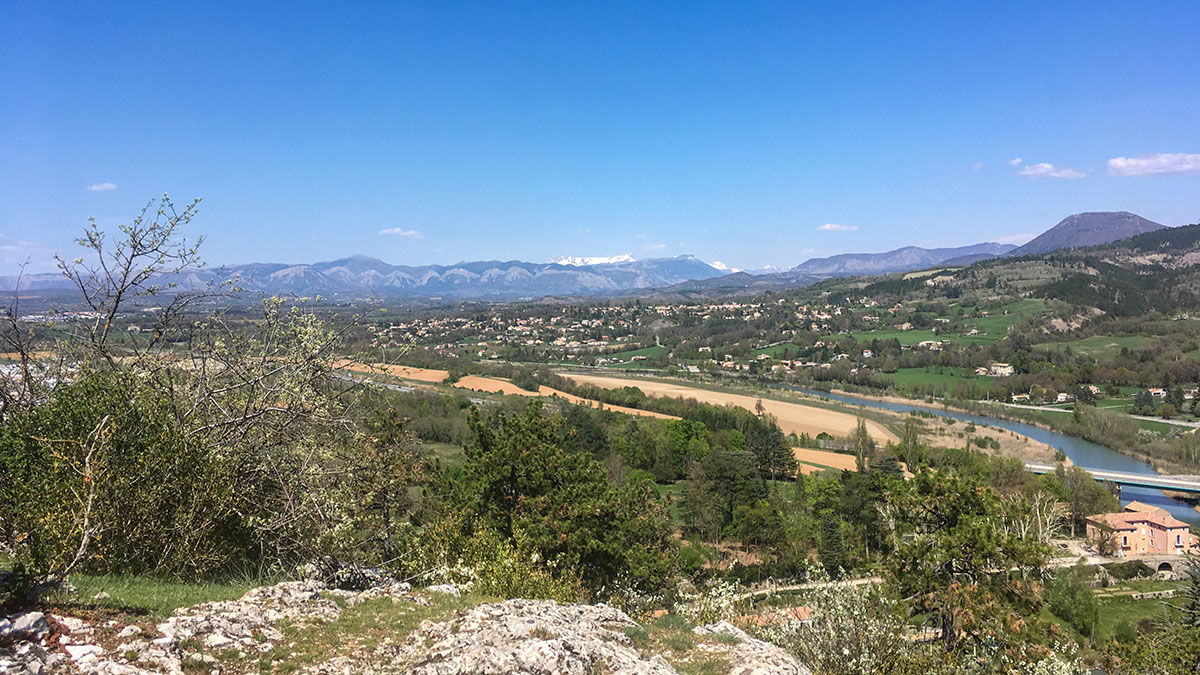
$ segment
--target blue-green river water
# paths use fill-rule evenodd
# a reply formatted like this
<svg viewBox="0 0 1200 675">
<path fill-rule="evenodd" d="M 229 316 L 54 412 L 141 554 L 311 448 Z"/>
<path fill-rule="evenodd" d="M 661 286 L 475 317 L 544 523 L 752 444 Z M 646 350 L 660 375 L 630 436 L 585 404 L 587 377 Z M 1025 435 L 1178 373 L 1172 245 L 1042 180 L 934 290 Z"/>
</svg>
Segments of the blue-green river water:
<svg viewBox="0 0 1200 675">
<path fill-rule="evenodd" d="M 915 404 L 907 404 L 879 401 L 851 395 L 825 392 L 801 387 L 787 387 L 800 392 L 845 403 L 905 413 L 916 411 L 1010 430 L 1062 450 L 1076 464 L 1087 469 L 1109 470 L 1148 475 L 1157 475 L 1156 471 L 1147 463 L 1098 444 L 1033 425 L 981 415 L 959 412 Z M 1176 518 L 1191 523 L 1200 523 L 1200 515 L 1188 504 L 1171 499 L 1158 489 L 1122 486 L 1121 500 L 1124 505 L 1134 500 L 1164 508 Z"/>
</svg>

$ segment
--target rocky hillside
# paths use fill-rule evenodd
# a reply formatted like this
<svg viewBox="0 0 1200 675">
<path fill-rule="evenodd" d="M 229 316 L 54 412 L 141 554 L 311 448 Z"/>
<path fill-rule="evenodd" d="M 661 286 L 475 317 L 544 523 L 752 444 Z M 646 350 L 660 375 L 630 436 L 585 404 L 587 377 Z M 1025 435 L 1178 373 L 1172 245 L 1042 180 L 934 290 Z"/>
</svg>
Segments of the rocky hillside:
<svg viewBox="0 0 1200 675">
<path fill-rule="evenodd" d="M 186 607 L 158 623 L 112 619 L 92 610 L 19 613 L 0 619 L 0 673 L 76 672 L 112 675 L 197 672 L 248 673 L 266 672 L 343 673 L 414 673 L 430 675 L 527 673 L 541 675 L 611 673 L 666 675 L 678 672 L 675 666 L 686 664 L 714 673 L 810 675 L 809 669 L 783 650 L 754 638 L 726 621 L 682 630 L 671 636 L 665 648 L 646 638 L 648 631 L 625 613 L 605 605 L 564 605 L 551 601 L 520 599 L 472 605 L 452 586 L 435 586 L 416 592 L 408 585 L 390 582 L 364 591 L 341 590 L 315 581 L 293 581 L 251 590 L 240 599 Z"/>
</svg>

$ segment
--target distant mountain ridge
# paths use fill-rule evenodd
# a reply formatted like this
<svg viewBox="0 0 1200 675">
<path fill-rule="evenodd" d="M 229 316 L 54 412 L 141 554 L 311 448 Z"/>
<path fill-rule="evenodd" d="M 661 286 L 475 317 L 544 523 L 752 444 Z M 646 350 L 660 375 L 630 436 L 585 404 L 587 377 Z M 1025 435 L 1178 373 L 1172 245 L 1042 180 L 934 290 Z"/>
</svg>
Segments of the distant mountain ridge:
<svg viewBox="0 0 1200 675">
<path fill-rule="evenodd" d="M 1024 245 L 1008 253 L 1009 256 L 1021 256 L 1045 253 L 1068 248 L 1076 248 L 1100 245 L 1163 229 L 1165 226 L 1132 213 L 1123 212 L 1089 212 L 1074 214 L 1065 218 L 1056 225 Z"/>
<path fill-rule="evenodd" d="M 1014 245 L 989 242 L 960 247 L 927 249 L 915 246 L 909 246 L 881 253 L 853 253 L 810 259 L 793 268 L 788 272 L 807 275 L 828 275 L 832 276 L 882 274 L 911 271 L 941 264 L 953 259 L 968 256 L 998 256 L 1017 249 Z"/>
<path fill-rule="evenodd" d="M 203 285 L 209 282 L 235 281 L 243 290 L 275 294 L 353 294 L 404 297 L 474 299 L 514 299 L 552 295 L 596 295 L 673 285 L 687 280 L 712 278 L 727 273 L 692 256 L 582 264 L 533 263 L 518 261 L 477 261 L 446 265 L 407 266 L 390 264 L 363 254 L 346 258 L 309 264 L 259 263 L 185 270 L 176 275 L 160 277 L 159 283 L 174 283 L 183 288 Z M 70 289 L 71 283 L 58 274 L 28 275 L 22 281 L 22 289 L 41 290 Z M 0 290 L 12 290 L 15 277 L 0 277 Z"/>
</svg>

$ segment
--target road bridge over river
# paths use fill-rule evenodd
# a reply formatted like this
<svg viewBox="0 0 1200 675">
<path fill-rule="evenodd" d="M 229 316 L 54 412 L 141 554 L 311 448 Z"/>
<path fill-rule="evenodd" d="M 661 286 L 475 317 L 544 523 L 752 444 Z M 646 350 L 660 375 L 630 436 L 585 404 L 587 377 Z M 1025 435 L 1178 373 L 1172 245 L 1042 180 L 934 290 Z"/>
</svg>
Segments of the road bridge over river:
<svg viewBox="0 0 1200 675">
<path fill-rule="evenodd" d="M 1117 484 L 1193 493 L 1200 493 L 1200 478 L 1189 476 L 1168 476 L 1130 473 L 1095 469 L 1088 469 L 1095 479 L 1101 481 L 1109 481 Z M 1051 473 L 1057 469 L 1055 465 L 1032 463 L 1025 463 L 1026 468 L 1030 471 L 1038 474 Z"/>
</svg>

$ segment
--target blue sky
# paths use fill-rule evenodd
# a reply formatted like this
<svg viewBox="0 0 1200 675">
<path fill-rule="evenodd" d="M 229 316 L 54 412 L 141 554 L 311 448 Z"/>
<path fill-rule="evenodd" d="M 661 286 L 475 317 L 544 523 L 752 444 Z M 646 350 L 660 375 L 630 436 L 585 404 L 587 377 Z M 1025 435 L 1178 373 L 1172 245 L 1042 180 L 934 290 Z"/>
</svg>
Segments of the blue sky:
<svg viewBox="0 0 1200 675">
<path fill-rule="evenodd" d="M 11 0 L 0 7 L 0 274 L 11 274 L 26 256 L 41 271 L 53 250 L 67 251 L 89 215 L 112 229 L 157 194 L 205 198 L 193 230 L 209 235 L 204 254 L 211 263 L 308 262 L 361 253 L 404 264 L 631 253 L 640 258 L 688 253 L 737 266 L 794 265 L 815 254 L 1022 239 L 1079 210 L 1129 210 L 1170 226 L 1200 221 L 1200 6 L 1197 2 L 911 3 L 560 3 L 64 3 Z"/>
</svg>

